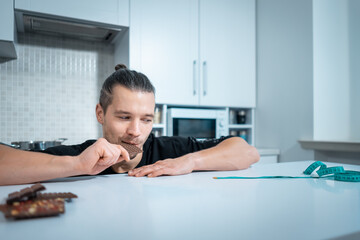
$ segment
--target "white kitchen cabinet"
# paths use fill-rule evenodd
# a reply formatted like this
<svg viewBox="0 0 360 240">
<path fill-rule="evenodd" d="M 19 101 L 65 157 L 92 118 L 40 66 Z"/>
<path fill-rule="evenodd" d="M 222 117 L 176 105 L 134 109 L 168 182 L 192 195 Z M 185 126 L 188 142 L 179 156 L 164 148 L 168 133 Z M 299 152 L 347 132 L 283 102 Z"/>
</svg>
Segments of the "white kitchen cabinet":
<svg viewBox="0 0 360 240">
<path fill-rule="evenodd" d="M 199 66 L 198 55 L 198 28 L 197 13 L 198 5 L 197 1 L 189 0 L 180 1 L 170 0 L 156 0 L 152 1 L 142 0 L 131 0 L 130 5 L 130 68 L 143 72 L 152 82 L 156 89 L 156 103 L 192 105 L 198 103 L 198 76 L 194 75 L 199 72 L 195 68 Z M 197 91 L 195 95 L 193 91 Z"/>
<path fill-rule="evenodd" d="M 60 0 L 62 1 L 54 0 L 15 0 L 15 9 L 18 10 L 34 12 L 49 15 L 77 19 L 84 21 L 88 21 L 123 26 L 129 26 L 129 0 L 104 0 L 100 1 L 94 0 L 88 0 L 86 1 L 82 0 L 78 1 L 74 0 Z"/>
<path fill-rule="evenodd" d="M 181 105 L 255 107 L 255 0 L 200 0 L 196 1 L 192 0 L 177 1 L 161 0 L 150 1 L 142 0 L 131 0 L 130 7 L 130 67 L 147 75 L 156 87 L 156 99 L 158 103 Z"/>
<path fill-rule="evenodd" d="M 278 159 L 277 155 L 271 155 L 269 156 L 260 156 L 260 159 L 258 163 L 256 164 L 263 164 L 276 163 L 278 162 L 277 157 Z"/>
<path fill-rule="evenodd" d="M 0 2 L 0 57 L 9 58 L 17 58 L 15 46 L 14 40 L 15 41 L 14 20 L 14 11 L 13 0 L 5 0 Z"/>
<path fill-rule="evenodd" d="M 265 164 L 274 163 L 278 163 L 279 160 L 278 159 L 280 154 L 280 150 L 278 149 L 267 149 L 257 148 L 258 151 L 260 155 L 260 160 L 255 164 Z"/>
<path fill-rule="evenodd" d="M 202 98 L 200 102 L 203 105 L 219 105 L 249 107 L 255 107 L 255 12 L 255 0 L 228 0 L 224 1 L 214 0 L 204 0 L 200 2 L 200 52 L 201 76 L 203 85 L 201 94 Z"/>
</svg>

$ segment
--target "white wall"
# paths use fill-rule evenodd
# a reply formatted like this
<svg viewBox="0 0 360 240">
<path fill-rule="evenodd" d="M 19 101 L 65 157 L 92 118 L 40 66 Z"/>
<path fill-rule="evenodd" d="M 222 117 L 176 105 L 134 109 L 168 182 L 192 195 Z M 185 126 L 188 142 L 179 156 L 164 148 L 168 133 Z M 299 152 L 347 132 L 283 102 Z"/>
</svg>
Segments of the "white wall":
<svg viewBox="0 0 360 240">
<path fill-rule="evenodd" d="M 360 1 L 356 0 L 317 0 L 313 2 L 314 24 L 314 139 L 319 140 L 335 140 L 360 141 L 360 64 L 360 30 L 359 26 L 360 18 Z M 315 151 L 315 159 L 323 161 L 348 163 L 353 164 L 360 164 L 360 152 Z"/>
<path fill-rule="evenodd" d="M 114 70 L 114 46 L 96 42 L 45 36 L 36 34 L 26 33 L 19 35 L 19 42 L 17 46 L 18 56 L 17 60 L 7 61 L 0 64 L 0 141 L 9 144 L 14 141 L 54 140 L 58 138 L 69 138 L 64 144 L 79 144 L 86 140 L 99 138 L 102 134 L 95 116 L 95 107 L 98 101 L 99 90 L 103 82 Z"/>
<path fill-rule="evenodd" d="M 314 55 L 314 140 L 349 140 L 351 127 L 350 120 L 350 104 L 351 98 L 350 91 L 351 87 L 350 82 L 350 77 L 349 60 L 350 60 L 348 16 L 348 1 L 340 0 L 331 1 L 325 0 L 313 1 Z"/>
<path fill-rule="evenodd" d="M 360 2 L 355 0 L 318 0 L 313 1 L 314 35 L 314 140 L 360 140 L 360 100 L 359 96 L 360 88 L 359 80 L 360 74 L 359 66 L 360 40 L 359 18 Z"/>
<path fill-rule="evenodd" d="M 310 151 L 302 149 L 297 142 L 298 139 L 353 140 L 360 140 L 360 47 L 360 30 L 359 26 L 360 18 L 360 0 L 309 0 L 303 1 L 289 0 L 257 0 L 257 67 L 258 103 L 256 113 L 256 147 L 264 147 L 279 148 L 281 152 L 280 161 L 292 161 L 310 159 L 325 161 L 359 164 L 359 152 L 350 153 L 326 151 Z"/>
<path fill-rule="evenodd" d="M 312 138 L 313 134 L 313 84 L 312 79 L 313 75 L 312 28 L 312 0 L 257 0 L 257 87 L 256 132 L 256 147 L 277 148 L 281 150 L 280 161 L 294 161 L 314 158 L 313 152 L 301 148 L 297 140 L 301 138 Z"/>
<path fill-rule="evenodd" d="M 350 83 L 351 87 L 350 92 L 351 97 L 350 106 L 350 118 L 351 130 L 349 135 L 350 139 L 360 140 L 360 26 L 359 28 L 360 20 L 360 1 L 356 0 L 351 0 L 353 1 L 349 1 L 349 34 L 350 56 Z"/>
</svg>

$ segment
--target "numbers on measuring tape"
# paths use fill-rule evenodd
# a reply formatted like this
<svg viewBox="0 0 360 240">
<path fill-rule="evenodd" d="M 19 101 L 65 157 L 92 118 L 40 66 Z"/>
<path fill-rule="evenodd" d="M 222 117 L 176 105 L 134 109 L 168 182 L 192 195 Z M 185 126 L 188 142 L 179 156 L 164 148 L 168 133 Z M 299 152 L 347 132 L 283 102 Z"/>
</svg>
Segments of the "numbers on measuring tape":
<svg viewBox="0 0 360 240">
<path fill-rule="evenodd" d="M 345 172 L 344 168 L 342 167 L 328 167 L 330 168 L 326 168 L 318 170 L 317 173 L 319 176 L 320 177 L 326 175 L 338 173 L 341 173 Z"/>
<path fill-rule="evenodd" d="M 312 173 L 319 167 L 320 167 L 320 169 L 326 168 L 326 165 L 320 161 L 317 161 L 315 162 L 308 167 L 303 173 L 306 175 L 310 175 Z"/>
</svg>

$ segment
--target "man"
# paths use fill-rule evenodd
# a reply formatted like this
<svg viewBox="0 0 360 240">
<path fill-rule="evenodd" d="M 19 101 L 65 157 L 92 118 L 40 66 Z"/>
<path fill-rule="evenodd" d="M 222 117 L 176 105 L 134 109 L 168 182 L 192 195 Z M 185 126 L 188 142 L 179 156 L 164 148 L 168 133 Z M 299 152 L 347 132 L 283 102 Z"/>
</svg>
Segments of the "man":
<svg viewBox="0 0 360 240">
<path fill-rule="evenodd" d="M 122 173 L 128 172 L 129 176 L 139 177 L 143 176 L 154 177 L 162 175 L 176 175 L 185 174 L 199 170 L 235 170 L 248 168 L 252 164 L 260 160 L 257 150 L 238 137 L 226 137 L 200 142 L 193 138 L 173 137 L 162 137 L 156 138 L 151 134 L 155 105 L 155 90 L 151 83 L 145 75 L 128 69 L 123 65 L 116 65 L 115 72 L 106 79 L 101 90 L 100 100 L 96 107 L 96 116 L 103 129 L 103 138 L 87 141 L 83 144 L 71 146 L 60 146 L 47 149 L 41 153 L 17 150 L 0 144 L 0 185 L 29 183 L 56 178 L 87 174 L 93 175 L 97 174 Z M 130 160 L 129 153 L 121 146 L 117 144 L 121 142 L 134 145 L 142 149 L 143 153 L 138 154 L 134 159 Z"/>
</svg>

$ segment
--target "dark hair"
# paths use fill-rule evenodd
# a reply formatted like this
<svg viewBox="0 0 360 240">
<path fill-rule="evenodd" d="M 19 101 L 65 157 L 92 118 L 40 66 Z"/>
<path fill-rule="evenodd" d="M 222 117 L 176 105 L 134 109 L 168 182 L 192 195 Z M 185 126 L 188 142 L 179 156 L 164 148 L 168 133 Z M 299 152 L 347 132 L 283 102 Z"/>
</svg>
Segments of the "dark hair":
<svg viewBox="0 0 360 240">
<path fill-rule="evenodd" d="M 119 64 L 114 67 L 116 71 L 109 76 L 105 81 L 102 86 L 100 94 L 99 102 L 105 114 L 107 109 L 107 108 L 112 102 L 113 97 L 112 92 L 114 86 L 118 84 L 127 88 L 134 91 L 138 91 L 151 93 L 155 93 L 155 89 L 150 81 L 143 73 L 137 72 L 133 70 L 129 70 L 124 64 Z"/>
</svg>

